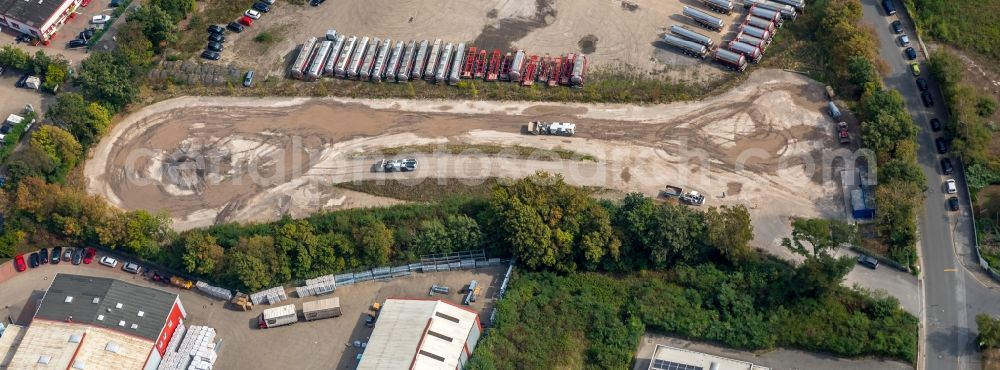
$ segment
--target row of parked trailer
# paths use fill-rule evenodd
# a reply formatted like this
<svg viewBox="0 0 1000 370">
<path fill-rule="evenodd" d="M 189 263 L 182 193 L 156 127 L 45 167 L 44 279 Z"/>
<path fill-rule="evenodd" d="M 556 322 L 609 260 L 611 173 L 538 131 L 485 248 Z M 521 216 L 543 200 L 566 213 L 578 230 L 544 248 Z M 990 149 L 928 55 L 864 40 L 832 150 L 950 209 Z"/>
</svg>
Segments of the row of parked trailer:
<svg viewBox="0 0 1000 370">
<path fill-rule="evenodd" d="M 502 53 L 500 49 L 486 50 L 462 43 L 446 43 L 439 39 L 406 42 L 375 38 L 343 35 L 332 30 L 327 32 L 325 41 L 312 36 L 303 44 L 289 71 L 291 77 L 311 81 L 324 77 L 335 77 L 358 80 L 401 82 L 424 79 L 437 83 L 455 84 L 464 79 L 479 79 L 487 81 L 508 81 L 528 86 L 536 82 L 550 86 L 582 86 L 588 67 L 588 58 L 580 53 L 553 57 L 547 56 L 529 55 L 523 50 Z"/>
<path fill-rule="evenodd" d="M 748 62 L 756 63 L 761 60 L 777 29 L 783 25 L 784 20 L 797 18 L 797 13 L 805 10 L 804 0 L 744 0 L 744 6 L 749 12 L 739 27 L 736 36 L 730 41 L 716 46 L 712 38 L 683 25 L 672 25 L 669 32 L 661 37 L 661 41 L 688 55 L 704 59 L 712 53 L 713 59 L 734 70 L 744 71 Z M 689 17 L 698 25 L 717 32 L 726 27 L 723 20 L 698 9 L 684 5 L 683 14 Z M 730 14 L 734 8 L 732 0 L 702 0 L 703 4 L 709 9 L 722 14 Z"/>
</svg>

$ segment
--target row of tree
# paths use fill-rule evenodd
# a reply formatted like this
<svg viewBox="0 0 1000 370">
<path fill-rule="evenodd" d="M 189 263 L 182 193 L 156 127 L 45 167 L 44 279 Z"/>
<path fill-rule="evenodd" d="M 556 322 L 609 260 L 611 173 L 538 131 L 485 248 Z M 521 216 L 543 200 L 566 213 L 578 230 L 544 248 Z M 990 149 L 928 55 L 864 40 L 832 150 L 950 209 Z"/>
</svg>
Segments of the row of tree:
<svg viewBox="0 0 1000 370">
<path fill-rule="evenodd" d="M 828 57 L 829 67 L 839 91 L 849 98 L 857 98 L 864 147 L 871 150 L 877 159 L 877 167 L 869 170 L 877 174 L 878 185 L 875 192 L 876 214 L 876 231 L 880 242 L 885 246 L 888 256 L 905 266 L 915 266 L 918 234 L 916 215 L 923 206 L 923 191 L 926 187 L 926 179 L 916 160 L 918 148 L 916 137 L 918 130 L 905 108 L 904 101 L 898 91 L 886 89 L 882 84 L 879 72 L 881 62 L 877 56 L 878 43 L 873 30 L 862 22 L 863 13 L 860 2 L 849 0 L 820 0 L 815 4 L 821 20 L 817 30 L 822 48 Z"/>
<path fill-rule="evenodd" d="M 50 56 L 39 50 L 33 56 L 23 50 L 12 45 L 6 45 L 0 48 L 0 66 L 11 68 L 27 72 L 32 75 L 40 77 L 43 80 L 41 88 L 46 91 L 55 92 L 66 83 L 69 77 L 69 62 L 60 55 Z"/>
</svg>

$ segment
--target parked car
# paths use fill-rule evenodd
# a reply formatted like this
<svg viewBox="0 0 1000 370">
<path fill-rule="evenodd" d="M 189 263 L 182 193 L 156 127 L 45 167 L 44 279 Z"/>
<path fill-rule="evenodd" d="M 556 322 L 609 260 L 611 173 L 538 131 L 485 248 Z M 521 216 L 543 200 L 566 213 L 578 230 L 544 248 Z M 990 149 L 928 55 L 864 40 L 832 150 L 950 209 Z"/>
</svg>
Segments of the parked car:
<svg viewBox="0 0 1000 370">
<path fill-rule="evenodd" d="M 945 184 L 945 188 L 947 193 L 949 194 L 953 194 L 957 193 L 957 188 L 956 181 L 953 179 L 948 179 Z"/>
<path fill-rule="evenodd" d="M 908 47 L 904 50 L 906 57 L 910 60 L 915 60 L 917 57 L 917 55 L 914 48 L 912 47 Z"/>
<path fill-rule="evenodd" d="M 225 29 L 221 26 L 213 24 L 214 25 L 210 25 L 207 29 L 208 32 L 214 34 L 223 34 Z"/>
<path fill-rule="evenodd" d="M 901 22 L 902 21 L 897 20 L 892 22 L 892 27 L 893 31 L 897 34 L 901 34 L 903 32 L 903 28 Z"/>
<path fill-rule="evenodd" d="M 80 7 L 86 7 L 90 4 L 91 0 L 82 0 L 80 5 L 82 6 Z"/>
<path fill-rule="evenodd" d="M 26 83 L 26 81 L 30 76 L 29 74 L 25 73 L 26 74 L 22 74 L 22 75 L 15 84 L 15 87 L 20 88 L 24 88 Z"/>
<path fill-rule="evenodd" d="M 232 22 L 227 25 L 227 29 L 236 33 L 241 33 L 245 28 L 246 27 L 237 22 Z"/>
<path fill-rule="evenodd" d="M 41 259 L 38 261 L 42 264 L 47 264 L 49 261 L 49 252 L 47 248 L 41 248 L 38 253 L 39 253 L 39 258 Z"/>
<path fill-rule="evenodd" d="M 326 1 L 324 0 L 311 0 L 310 3 L 311 6 L 318 6 L 324 2 Z"/>
<path fill-rule="evenodd" d="M 71 248 L 67 247 L 68 248 L 65 248 L 62 254 L 62 259 L 64 262 L 68 262 L 72 260 L 72 256 L 74 252 L 75 248 Z"/>
<path fill-rule="evenodd" d="M 935 140 L 935 144 L 938 152 L 940 154 L 944 154 L 948 152 L 948 148 L 946 140 L 942 137 L 940 137 Z"/>
<path fill-rule="evenodd" d="M 950 210 L 953 211 L 959 211 L 960 207 L 960 203 L 958 198 L 953 196 L 948 199 L 948 205 Z"/>
<path fill-rule="evenodd" d="M 135 274 L 139 274 L 141 270 L 141 266 L 133 262 L 127 262 L 123 264 L 122 270 L 128 272 Z"/>
<path fill-rule="evenodd" d="M 71 40 L 66 44 L 66 48 L 71 49 L 83 47 L 87 46 L 88 42 L 86 40 L 82 39 L 73 39 L 75 40 Z"/>
<path fill-rule="evenodd" d="M 899 36 L 898 39 L 900 46 L 907 46 L 910 44 L 910 40 L 908 36 L 909 35 L 902 34 L 904 35 Z"/>
<path fill-rule="evenodd" d="M 859 264 L 866 266 L 872 269 L 876 269 L 879 263 L 879 261 L 873 257 L 865 255 L 860 255 L 857 260 Z"/>
<path fill-rule="evenodd" d="M 265 3 L 269 5 L 273 5 L 275 4 L 275 0 L 258 0 L 261 2 Z"/>
<path fill-rule="evenodd" d="M 911 63 L 910 66 L 911 71 L 914 76 L 919 76 L 921 75 L 921 71 L 919 65 L 920 64 L 913 62 L 915 63 Z"/>
<path fill-rule="evenodd" d="M 201 54 L 202 58 L 210 60 L 217 60 L 220 58 L 220 54 L 217 52 L 206 50 Z"/>
<path fill-rule="evenodd" d="M 15 269 L 18 272 L 22 272 L 26 270 L 27 268 L 27 264 L 26 266 L 25 260 L 22 254 L 18 254 L 14 259 L 14 263 Z"/>
<path fill-rule="evenodd" d="M 114 8 L 121 6 L 124 0 L 112 0 L 109 5 L 109 7 Z"/>
<path fill-rule="evenodd" d="M 97 15 L 92 17 L 91 22 L 93 24 L 103 24 L 108 22 L 111 18 L 109 15 Z"/>
<path fill-rule="evenodd" d="M 209 42 L 206 47 L 206 49 L 210 51 L 219 52 L 223 51 L 224 47 L 222 43 L 214 42 Z"/>
<path fill-rule="evenodd" d="M 251 87 L 253 82 L 254 75 L 254 71 L 251 70 L 246 73 L 243 83 L 244 87 Z"/>
<path fill-rule="evenodd" d="M 953 174 L 954 169 L 951 161 L 950 158 L 943 158 L 940 162 L 942 171 L 944 175 L 949 175 Z"/>
<path fill-rule="evenodd" d="M 916 83 L 918 87 L 921 91 L 926 91 L 930 88 L 925 78 L 916 78 Z"/>
<path fill-rule="evenodd" d="M 252 7 L 253 9 L 264 13 L 268 13 L 270 11 L 271 7 L 268 3 L 260 2 L 256 2 Z"/>
<path fill-rule="evenodd" d="M 210 33 L 207 39 L 210 42 L 218 42 L 222 43 L 226 41 L 226 39 L 224 35 L 220 34 Z"/>
<path fill-rule="evenodd" d="M 77 38 L 82 39 L 88 40 L 93 37 L 96 33 L 96 28 L 92 27 L 89 27 L 83 31 L 79 33 Z"/>
<path fill-rule="evenodd" d="M 87 247 L 84 253 L 83 260 L 84 265 L 85 264 L 90 264 L 95 256 L 96 256 L 96 249 L 92 247 Z"/>
<path fill-rule="evenodd" d="M 58 264 L 60 261 L 62 249 L 62 247 L 56 247 L 52 249 L 52 250 L 50 259 L 52 264 Z"/>
<path fill-rule="evenodd" d="M 896 9 L 895 5 L 892 0 L 882 0 L 882 5 L 887 15 L 895 15 L 896 13 Z"/>
<path fill-rule="evenodd" d="M 941 130 L 942 126 L 940 120 L 937 118 L 932 118 L 930 121 L 930 125 L 932 129 L 932 130 L 936 132 Z"/>
<path fill-rule="evenodd" d="M 252 18 L 245 16 L 242 17 L 238 19 L 238 21 L 241 25 L 248 26 L 252 26 L 254 20 Z"/>
<path fill-rule="evenodd" d="M 100 264 L 113 268 L 117 266 L 118 261 L 114 258 L 109 256 L 103 256 L 99 261 Z"/>
<path fill-rule="evenodd" d="M 921 93 L 921 98 L 925 107 L 932 107 L 934 104 L 932 94 L 926 91 L 925 91 Z"/>
<path fill-rule="evenodd" d="M 259 19 L 261 17 L 261 13 L 258 11 L 253 9 L 249 9 L 245 11 L 244 15 L 255 20 Z"/>
<path fill-rule="evenodd" d="M 83 253 L 81 248 L 75 248 L 73 251 L 71 262 L 74 265 L 80 265 L 83 259 Z"/>
<path fill-rule="evenodd" d="M 37 268 L 40 264 L 40 257 L 38 253 L 39 252 L 35 252 L 30 254 L 28 262 L 29 262 L 29 266 L 32 268 Z"/>
</svg>

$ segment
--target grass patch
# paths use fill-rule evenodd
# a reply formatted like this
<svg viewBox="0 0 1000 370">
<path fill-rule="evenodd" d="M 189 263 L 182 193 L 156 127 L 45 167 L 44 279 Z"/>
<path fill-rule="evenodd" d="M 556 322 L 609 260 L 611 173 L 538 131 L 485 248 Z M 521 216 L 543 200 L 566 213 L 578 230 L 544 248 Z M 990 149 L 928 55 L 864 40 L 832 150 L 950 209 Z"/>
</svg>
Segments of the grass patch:
<svg viewBox="0 0 1000 370">
<path fill-rule="evenodd" d="M 260 45 L 260 52 L 262 53 L 267 51 L 272 46 L 279 41 L 285 38 L 285 36 L 291 25 L 287 25 L 287 24 L 264 29 L 253 38 L 254 42 Z"/>
<path fill-rule="evenodd" d="M 996 16 L 1000 11 L 1000 2 L 992 1 L 966 0 L 905 0 L 906 6 L 910 9 L 918 28 L 925 34 L 939 41 L 954 45 L 960 49 L 978 54 L 992 60 L 1000 58 L 1000 27 L 996 27 Z M 981 63 L 985 66 L 997 70 L 993 63 Z"/>
<path fill-rule="evenodd" d="M 370 180 L 340 183 L 332 185 L 335 187 L 364 193 L 379 196 L 409 201 L 422 202 L 436 202 L 451 198 L 486 198 L 491 195 L 493 187 L 501 180 L 497 178 L 488 178 L 484 179 L 424 179 L 418 183 L 414 183 L 414 180 Z"/>
<path fill-rule="evenodd" d="M 376 151 L 355 154 L 354 157 L 365 158 L 393 157 L 403 155 L 416 153 L 439 154 L 451 154 L 458 155 L 462 154 L 475 155 L 501 156 L 509 158 L 527 158 L 536 160 L 551 161 L 557 160 L 598 161 L 593 156 L 559 148 L 549 150 L 523 146 L 506 146 L 475 144 L 429 144 L 425 145 L 412 145 L 380 149 Z"/>
</svg>

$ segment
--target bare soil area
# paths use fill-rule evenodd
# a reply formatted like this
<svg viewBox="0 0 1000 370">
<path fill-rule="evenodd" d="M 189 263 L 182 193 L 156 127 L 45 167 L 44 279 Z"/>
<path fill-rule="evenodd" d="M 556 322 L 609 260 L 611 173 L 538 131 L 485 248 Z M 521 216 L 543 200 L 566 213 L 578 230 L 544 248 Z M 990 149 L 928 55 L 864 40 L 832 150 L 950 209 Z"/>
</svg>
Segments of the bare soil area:
<svg viewBox="0 0 1000 370">
<path fill-rule="evenodd" d="M 399 201 L 336 189 L 330 184 L 360 180 L 403 179 L 417 183 L 447 178 L 473 182 L 492 177 L 523 177 L 542 170 L 562 174 L 570 184 L 657 195 L 666 183 L 696 190 L 708 195 L 708 205 L 745 204 L 752 210 L 759 247 L 769 247 L 788 233 L 788 216 L 843 216 L 838 186 L 829 176 L 831 164 L 824 161 L 826 149 L 835 148 L 832 122 L 821 114 L 825 103 L 822 86 L 796 74 L 770 70 L 756 72 L 746 83 L 722 95 L 704 101 L 651 106 L 564 104 L 539 104 L 520 102 L 429 101 L 324 99 L 180 98 L 154 104 L 123 119 L 96 148 L 84 167 L 90 193 L 102 195 L 117 207 L 169 212 L 177 230 L 233 221 L 268 221 L 287 215 L 301 217 L 317 211 L 393 204 Z M 373 161 L 355 154 L 403 146 L 449 143 L 534 147 L 541 149 L 564 149 L 592 157 L 593 161 L 466 153 L 415 153 L 418 169 L 410 173 L 372 173 Z M 571 121 L 579 124 L 576 137 L 532 136 L 520 132 L 530 120 Z"/>
<path fill-rule="evenodd" d="M 603 66 L 629 66 L 643 71 L 664 72 L 664 62 L 668 65 L 667 76 L 692 81 L 706 81 L 726 75 L 719 68 L 670 50 L 655 42 L 670 24 L 694 24 L 680 15 L 683 5 L 691 5 L 694 1 L 642 1 L 639 8 L 633 11 L 624 9 L 618 0 L 414 0 L 402 2 L 393 0 L 344 0 L 327 2 L 318 7 L 296 6 L 282 3 L 242 34 L 237 36 L 232 53 L 223 53 L 227 61 L 245 64 L 273 75 L 283 76 L 299 45 L 310 36 L 322 36 L 330 28 L 344 34 L 403 40 L 441 39 L 447 42 L 466 42 L 481 48 L 521 48 L 536 56 L 583 52 L 589 56 L 592 68 Z M 265 31 L 281 30 L 281 40 L 262 51 L 262 45 L 253 41 L 255 35 Z M 737 16 L 718 15 L 730 25 Z M 704 31 L 714 37 L 720 40 L 720 34 Z"/>
</svg>

